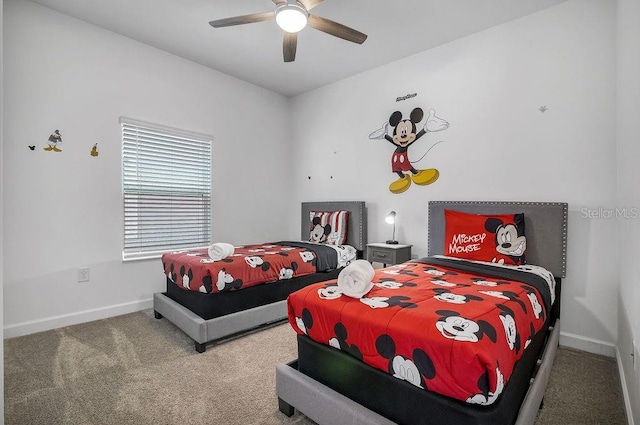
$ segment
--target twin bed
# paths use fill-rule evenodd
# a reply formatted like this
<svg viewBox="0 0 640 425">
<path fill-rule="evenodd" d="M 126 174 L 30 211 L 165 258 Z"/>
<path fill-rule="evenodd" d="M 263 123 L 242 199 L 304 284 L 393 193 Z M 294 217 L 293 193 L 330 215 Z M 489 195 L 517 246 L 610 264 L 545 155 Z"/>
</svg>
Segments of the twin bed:
<svg viewBox="0 0 640 425">
<path fill-rule="evenodd" d="M 157 319 L 166 318 L 181 329 L 194 340 L 196 352 L 205 352 L 207 343 L 241 332 L 282 320 L 287 317 L 286 299 L 289 294 L 313 283 L 335 278 L 346 263 L 355 258 L 361 258 L 366 246 L 366 204 L 360 200 L 339 202 L 303 202 L 301 206 L 301 241 L 277 241 L 236 247 L 234 254 L 214 262 L 206 249 L 177 252 L 163 255 L 163 267 L 166 277 L 166 292 L 153 294 L 154 314 Z"/>
<path fill-rule="evenodd" d="M 559 340 L 561 280 L 566 270 L 567 204 L 532 202 L 468 202 L 433 201 L 429 203 L 428 256 L 374 271 L 373 288 L 359 299 L 342 294 L 337 277 L 347 262 L 298 275 L 306 259 L 317 265 L 321 254 L 305 244 L 287 241 L 237 247 L 236 257 L 216 264 L 218 268 L 197 270 L 199 261 L 211 265 L 204 252 L 179 253 L 163 257 L 168 291 L 153 295 L 156 318 L 166 317 L 194 339 L 196 351 L 203 352 L 208 342 L 287 318 L 297 335 L 298 359 L 276 367 L 276 389 L 280 411 L 291 417 L 296 408 L 319 424 L 454 424 L 458 425 L 533 424 L 546 386 Z M 326 221 L 314 218 L 318 212 L 349 211 L 346 241 L 334 239 L 333 244 L 352 246 L 360 259 L 366 246 L 366 210 L 364 202 L 318 202 L 301 204 L 301 241 L 325 242 L 334 235 L 326 231 Z M 233 261 L 243 266 L 275 272 L 263 282 L 248 275 L 239 278 Z"/>
<path fill-rule="evenodd" d="M 343 296 L 335 280 L 313 284 L 293 293 L 288 300 L 288 318 L 298 340 L 298 360 L 276 367 L 276 390 L 281 411 L 290 417 L 296 408 L 319 424 L 345 423 L 354 424 L 533 424 L 539 408 L 558 344 L 561 282 L 566 268 L 567 203 L 490 202 L 429 202 L 429 257 L 377 270 L 373 279 L 374 287 L 360 299 Z M 477 254 L 487 248 L 488 259 L 477 261 Z"/>
</svg>

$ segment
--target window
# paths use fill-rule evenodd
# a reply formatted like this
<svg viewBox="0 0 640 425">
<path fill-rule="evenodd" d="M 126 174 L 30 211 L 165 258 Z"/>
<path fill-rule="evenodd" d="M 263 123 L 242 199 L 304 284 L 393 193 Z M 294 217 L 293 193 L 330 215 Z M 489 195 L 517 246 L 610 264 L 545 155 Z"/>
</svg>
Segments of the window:
<svg viewBox="0 0 640 425">
<path fill-rule="evenodd" d="M 211 238 L 211 137 L 136 121 L 121 117 L 122 131 L 122 178 L 124 201 L 124 237 L 123 260 L 127 260 L 156 257 L 165 251 L 208 246 Z"/>
</svg>

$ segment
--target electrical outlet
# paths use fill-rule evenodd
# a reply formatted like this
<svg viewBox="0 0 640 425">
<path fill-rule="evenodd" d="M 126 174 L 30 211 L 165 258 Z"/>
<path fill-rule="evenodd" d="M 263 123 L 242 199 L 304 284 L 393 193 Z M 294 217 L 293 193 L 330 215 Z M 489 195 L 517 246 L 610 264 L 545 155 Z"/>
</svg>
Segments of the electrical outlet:
<svg viewBox="0 0 640 425">
<path fill-rule="evenodd" d="M 88 267 L 78 268 L 78 282 L 86 282 L 90 280 L 90 270 Z"/>
</svg>

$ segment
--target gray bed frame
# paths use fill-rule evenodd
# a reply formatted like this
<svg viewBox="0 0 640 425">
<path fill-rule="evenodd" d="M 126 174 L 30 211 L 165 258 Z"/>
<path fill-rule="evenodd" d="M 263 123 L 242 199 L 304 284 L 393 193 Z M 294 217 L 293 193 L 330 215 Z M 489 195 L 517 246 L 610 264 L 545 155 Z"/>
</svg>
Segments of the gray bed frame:
<svg viewBox="0 0 640 425">
<path fill-rule="evenodd" d="M 286 300 L 280 301 L 206 320 L 162 293 L 154 293 L 153 298 L 154 313 L 156 318 L 166 318 L 183 331 L 195 341 L 195 345 L 198 352 L 203 352 L 205 344 L 225 337 L 283 320 L 287 317 L 287 311 Z M 347 227 L 348 233 L 346 243 L 355 247 L 359 252 L 361 256 L 366 247 L 367 219 L 365 201 L 324 201 L 322 202 L 303 202 L 301 206 L 301 240 L 308 240 L 310 229 L 310 211 L 327 211 L 346 210 L 350 211 Z"/>
<path fill-rule="evenodd" d="M 491 214 L 524 213 L 527 242 L 527 262 L 545 267 L 557 278 L 565 277 L 566 267 L 567 223 L 568 204 L 555 202 L 503 202 L 481 201 L 429 201 L 428 252 L 430 256 L 444 253 L 444 210 L 449 209 L 471 213 Z M 276 369 L 276 389 L 281 411 L 295 407 L 308 417 L 319 424 L 327 424 L 346 423 L 354 425 L 392 425 L 391 421 L 300 372 L 292 364 L 277 364 Z M 546 345 L 538 360 L 539 367 L 537 368 L 518 414 L 515 425 L 530 425 L 534 424 L 546 387 L 559 342 L 560 322 L 559 317 L 551 328 Z"/>
</svg>

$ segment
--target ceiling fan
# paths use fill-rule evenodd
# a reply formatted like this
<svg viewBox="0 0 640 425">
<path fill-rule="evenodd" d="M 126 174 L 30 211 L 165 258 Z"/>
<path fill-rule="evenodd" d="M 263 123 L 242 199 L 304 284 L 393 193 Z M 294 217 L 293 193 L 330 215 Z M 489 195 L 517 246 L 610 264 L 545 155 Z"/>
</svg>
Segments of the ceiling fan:
<svg viewBox="0 0 640 425">
<path fill-rule="evenodd" d="M 274 12 L 257 13 L 215 20 L 208 22 L 212 27 L 217 28 L 266 21 L 275 19 L 278 25 L 284 30 L 283 49 L 284 62 L 291 62 L 295 60 L 297 44 L 297 33 L 307 25 L 326 33 L 361 45 L 366 40 L 367 35 L 331 20 L 310 14 L 309 11 L 325 0 L 271 0 L 277 5 Z"/>
</svg>

